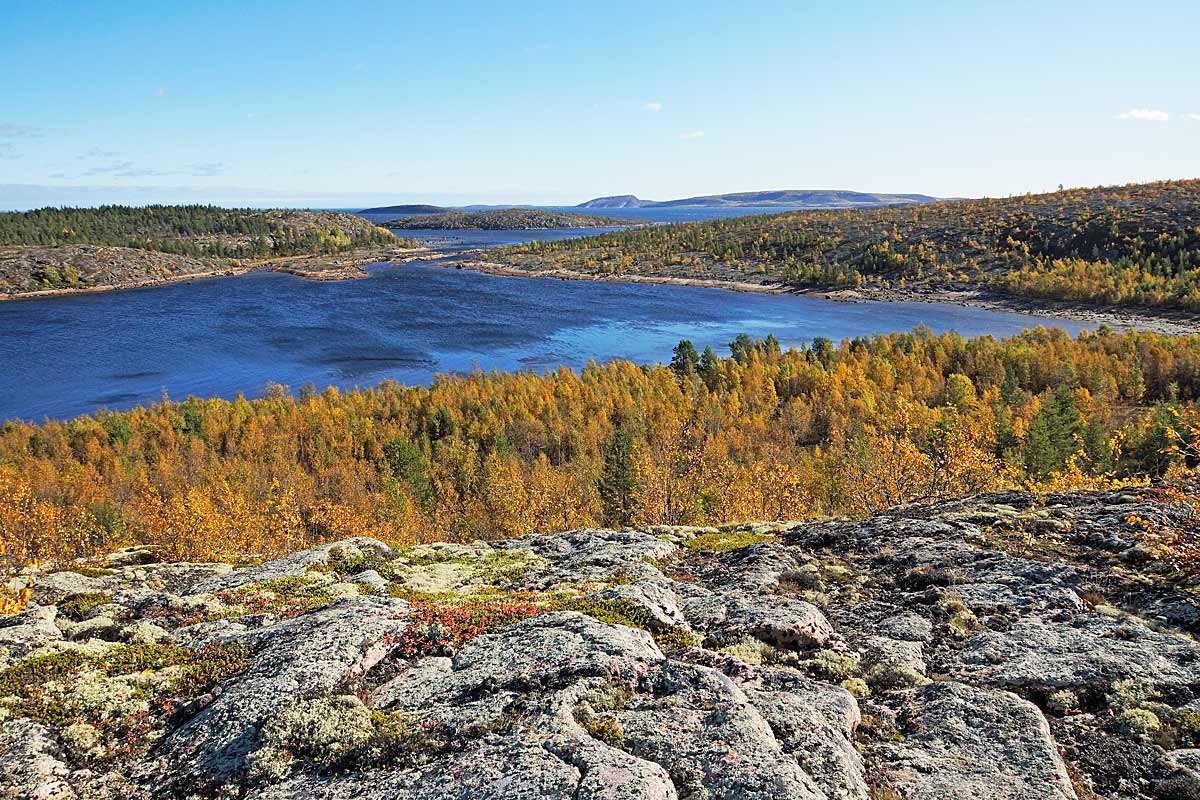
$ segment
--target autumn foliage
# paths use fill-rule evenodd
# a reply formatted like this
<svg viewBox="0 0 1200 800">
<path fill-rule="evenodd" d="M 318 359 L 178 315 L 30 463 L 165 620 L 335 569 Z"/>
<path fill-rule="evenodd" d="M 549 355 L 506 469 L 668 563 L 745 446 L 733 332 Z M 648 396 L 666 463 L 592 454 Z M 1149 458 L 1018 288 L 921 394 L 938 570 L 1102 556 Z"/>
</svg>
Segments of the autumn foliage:
<svg viewBox="0 0 1200 800">
<path fill-rule="evenodd" d="M 0 427 L 0 552 L 11 565 L 93 557 L 131 543 L 159 544 L 175 559 L 239 559 L 268 556 L 358 534 L 396 542 L 489 539 L 589 526 L 661 523 L 688 524 L 870 513 L 890 506 L 1018 485 L 1100 485 L 1161 475 L 1196 464 L 1195 402 L 1200 393 L 1200 338 L 1100 331 L 1073 338 L 1060 331 L 1036 330 L 1004 341 L 916 332 L 781 350 L 774 342 L 738 338 L 731 359 L 685 352 L 671 367 L 616 362 L 542 374 L 480 374 L 439 379 L 429 388 L 390 384 L 353 392 L 273 391 L 261 400 L 194 399 L 35 425 L 11 421 Z"/>
</svg>

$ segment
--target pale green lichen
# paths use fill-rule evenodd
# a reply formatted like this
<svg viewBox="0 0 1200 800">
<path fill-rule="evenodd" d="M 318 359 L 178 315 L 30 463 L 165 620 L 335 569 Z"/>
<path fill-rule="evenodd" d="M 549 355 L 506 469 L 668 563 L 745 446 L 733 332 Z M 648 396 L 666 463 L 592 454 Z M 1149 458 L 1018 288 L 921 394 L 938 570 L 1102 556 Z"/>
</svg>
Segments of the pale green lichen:
<svg viewBox="0 0 1200 800">
<path fill-rule="evenodd" d="M 469 592 L 487 587 L 506 587 L 543 563 L 542 559 L 523 551 L 495 550 L 483 543 L 471 545 L 423 545 L 403 549 L 393 571 L 395 583 L 405 590 L 429 594 Z"/>
<path fill-rule="evenodd" d="M 85 722 L 75 722 L 60 731 L 60 738 L 68 751 L 76 761 L 82 762 L 89 759 L 101 757 L 104 753 L 102 732 L 95 726 Z"/>
<path fill-rule="evenodd" d="M 250 778 L 255 781 L 277 781 L 287 777 L 296 761 L 301 759 L 325 766 L 330 766 L 370 740 L 375 731 L 371 710 L 351 694 L 298 701 L 276 714 L 259 732 L 259 748 L 248 757 Z"/>
<path fill-rule="evenodd" d="M 1119 714 L 1117 718 L 1117 725 L 1123 731 L 1129 734 L 1140 736 L 1146 736 L 1161 729 L 1161 722 L 1157 715 L 1147 709 L 1127 709 Z"/>
<path fill-rule="evenodd" d="M 1160 693 L 1157 687 L 1153 684 L 1133 679 L 1117 680 L 1112 684 L 1108 698 L 1109 704 L 1115 708 L 1124 709 L 1133 709 L 1154 701 L 1160 697 Z"/>
<path fill-rule="evenodd" d="M 730 645 L 720 648 L 718 652 L 732 657 L 752 666 L 758 666 L 764 664 L 773 653 L 774 648 L 756 639 L 750 638 L 745 638 Z"/>
</svg>

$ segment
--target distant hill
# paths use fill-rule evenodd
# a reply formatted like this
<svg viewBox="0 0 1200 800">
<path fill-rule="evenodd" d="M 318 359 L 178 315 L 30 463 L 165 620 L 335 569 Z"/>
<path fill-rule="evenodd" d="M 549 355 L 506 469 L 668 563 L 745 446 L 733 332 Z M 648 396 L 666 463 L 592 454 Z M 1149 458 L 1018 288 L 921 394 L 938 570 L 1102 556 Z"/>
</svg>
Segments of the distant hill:
<svg viewBox="0 0 1200 800">
<path fill-rule="evenodd" d="M 633 195 L 620 195 L 596 198 L 577 205 L 578 208 L 638 208 L 655 205 L 654 201 L 643 200 Z"/>
<path fill-rule="evenodd" d="M 631 194 L 598 198 L 579 204 L 579 208 L 658 208 L 681 207 L 795 207 L 840 208 L 872 207 L 934 202 L 940 198 L 919 194 L 893 194 L 869 193 L 841 190 L 778 190 L 774 191 L 747 192 L 700 196 L 668 201 L 644 201 Z"/>
<path fill-rule="evenodd" d="M 497 230 L 516 230 L 570 228 L 623 227 L 644 224 L 633 220 L 524 208 L 510 208 L 484 211 L 450 211 L 445 213 L 408 215 L 380 223 L 385 227 L 399 229 L 463 230 L 468 229 Z"/>
<path fill-rule="evenodd" d="M 452 211 L 450 208 L 424 204 L 410 204 L 406 205 L 398 205 L 378 207 L 364 209 L 358 212 L 360 214 L 431 214 Z"/>
</svg>

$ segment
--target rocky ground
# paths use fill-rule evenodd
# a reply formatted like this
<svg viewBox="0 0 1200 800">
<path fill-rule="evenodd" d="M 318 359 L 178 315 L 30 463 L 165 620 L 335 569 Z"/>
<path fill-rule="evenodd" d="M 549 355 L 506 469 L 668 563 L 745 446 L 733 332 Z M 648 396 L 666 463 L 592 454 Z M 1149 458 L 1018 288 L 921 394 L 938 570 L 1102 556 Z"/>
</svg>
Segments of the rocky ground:
<svg viewBox="0 0 1200 800">
<path fill-rule="evenodd" d="M 394 548 L 358 538 L 254 565 L 159 563 L 153 550 L 134 548 L 111 555 L 105 564 L 37 576 L 33 602 L 19 615 L 0 621 L 0 796 L 39 798 L 567 798 L 795 798 L 836 800 L 966 798 L 1200 798 L 1200 607 L 1193 582 L 1147 542 L 1195 534 L 1194 512 L 1178 491 L 1143 489 L 1055 495 L 1003 494 L 889 513 L 866 521 L 755 524 L 721 529 L 662 528 L 575 531 L 495 543 Z"/>
</svg>

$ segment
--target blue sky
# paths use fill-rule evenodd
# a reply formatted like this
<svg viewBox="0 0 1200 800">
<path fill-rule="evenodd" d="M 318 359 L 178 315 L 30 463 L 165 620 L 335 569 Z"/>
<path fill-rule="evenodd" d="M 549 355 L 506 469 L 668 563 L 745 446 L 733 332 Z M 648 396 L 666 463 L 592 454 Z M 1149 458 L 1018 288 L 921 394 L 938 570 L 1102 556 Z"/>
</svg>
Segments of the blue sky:
<svg viewBox="0 0 1200 800">
<path fill-rule="evenodd" d="M 977 196 L 1200 175 L 1200 4 L 1192 2 L 755 2 L 405 2 L 282 0 L 191 2 L 3 0 L 0 53 L 0 209 L 71 203 L 179 201 L 346 206 L 386 201 L 574 203 L 601 194 L 630 193 L 654 199 L 757 189 L 832 188 Z"/>
</svg>

